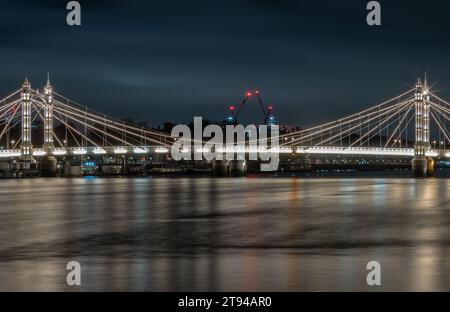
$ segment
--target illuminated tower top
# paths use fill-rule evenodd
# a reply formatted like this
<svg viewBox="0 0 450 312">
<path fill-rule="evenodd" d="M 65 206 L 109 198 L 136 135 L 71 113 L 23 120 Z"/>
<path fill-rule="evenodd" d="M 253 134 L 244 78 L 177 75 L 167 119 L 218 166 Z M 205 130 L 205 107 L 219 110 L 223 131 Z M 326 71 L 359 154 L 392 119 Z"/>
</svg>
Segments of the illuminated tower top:
<svg viewBox="0 0 450 312">
<path fill-rule="evenodd" d="M 49 101 L 50 103 L 51 101 L 51 96 L 50 96 L 53 90 L 53 87 L 52 87 L 50 82 L 49 73 L 47 73 L 47 81 L 45 86 L 44 87 L 44 92 L 47 97 L 48 95 Z"/>
<path fill-rule="evenodd" d="M 31 85 L 27 78 L 25 78 L 24 82 L 22 84 L 22 99 L 25 100 L 30 100 L 31 98 L 30 93 L 31 89 Z"/>
<path fill-rule="evenodd" d="M 25 78 L 24 82 L 22 83 L 22 87 L 24 91 L 27 90 L 27 91 L 31 89 L 31 84 L 28 79 L 29 78 Z"/>
<path fill-rule="evenodd" d="M 416 88 L 421 88 L 422 87 L 422 83 L 420 78 L 419 77 L 416 83 Z"/>
<path fill-rule="evenodd" d="M 423 85 L 420 78 L 418 78 L 418 81 L 416 83 L 416 87 L 415 100 L 417 101 L 421 101 L 423 98 Z"/>
</svg>

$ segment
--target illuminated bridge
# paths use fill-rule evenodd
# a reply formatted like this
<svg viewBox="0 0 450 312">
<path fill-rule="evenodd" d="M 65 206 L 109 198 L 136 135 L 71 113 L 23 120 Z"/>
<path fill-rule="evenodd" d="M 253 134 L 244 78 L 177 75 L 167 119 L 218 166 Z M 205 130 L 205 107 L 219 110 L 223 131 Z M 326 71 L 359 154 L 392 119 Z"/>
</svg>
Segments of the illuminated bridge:
<svg viewBox="0 0 450 312">
<path fill-rule="evenodd" d="M 148 152 L 151 145 L 155 153 L 166 153 L 174 140 L 171 136 L 165 133 L 146 128 L 115 119 L 87 108 L 53 91 L 49 78 L 42 92 L 32 89 L 29 80 L 25 79 L 20 89 L 1 100 L 0 113 L 0 123 L 1 128 L 0 138 L 3 145 L 7 147 L 0 150 L 0 157 L 25 157 L 52 155 L 58 156 L 69 155 L 124 154 L 128 153 L 143 154 Z M 33 124 L 38 119 L 43 122 L 43 141 L 40 147 L 34 147 L 32 143 Z M 15 140 L 8 140 L 10 131 L 21 123 L 20 139 Z M 63 133 L 56 134 L 55 123 L 64 128 Z"/>
<path fill-rule="evenodd" d="M 42 91 L 33 89 L 26 78 L 21 88 L 0 101 L 0 159 L 12 159 L 23 162 L 44 159 L 74 156 L 129 155 L 146 156 L 169 155 L 171 146 L 175 140 L 169 134 L 115 119 L 86 107 L 54 91 L 49 78 Z M 316 157 L 339 156 L 353 156 L 408 157 L 412 159 L 412 168 L 417 175 L 424 176 L 432 172 L 434 164 L 433 159 L 443 159 L 450 158 L 450 137 L 447 127 L 447 122 L 450 118 L 450 104 L 438 96 L 432 91 L 425 78 L 424 83 L 419 79 L 413 88 L 384 102 L 343 118 L 302 130 L 282 134 L 278 136 L 279 147 L 268 148 L 269 152 L 298 157 L 307 155 Z M 38 120 L 42 124 L 41 140 L 37 143 L 32 134 L 36 133 L 35 126 Z M 234 146 L 223 151 L 241 151 L 250 152 L 252 148 L 245 146 Z M 15 137 L 13 131 L 19 127 L 20 131 Z"/>
</svg>

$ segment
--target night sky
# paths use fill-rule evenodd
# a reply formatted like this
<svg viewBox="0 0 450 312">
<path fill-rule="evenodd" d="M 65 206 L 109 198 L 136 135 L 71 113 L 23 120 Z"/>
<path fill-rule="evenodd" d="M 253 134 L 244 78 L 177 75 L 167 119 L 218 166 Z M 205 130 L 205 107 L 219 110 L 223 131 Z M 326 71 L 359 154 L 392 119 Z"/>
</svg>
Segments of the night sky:
<svg viewBox="0 0 450 312">
<path fill-rule="evenodd" d="M 225 119 L 229 104 L 239 104 L 246 89 L 259 89 L 265 102 L 273 105 L 280 124 L 307 126 L 337 118 L 373 105 L 403 92 L 415 83 L 417 75 L 427 71 L 432 82 L 440 79 L 435 87 L 444 98 L 450 99 L 450 4 L 446 1 L 382 1 L 382 27 L 369 27 L 366 23 L 366 0 L 347 0 L 293 1 L 287 0 L 185 1 L 80 1 L 82 8 L 82 26 L 69 27 L 66 23 L 66 1 L 15 1 L 0 1 L 0 71 L 0 98 L 19 87 L 27 69 L 33 88 L 42 88 L 48 70 L 56 91 L 92 108 L 118 118 L 132 118 L 138 121 L 149 121 L 151 126 L 157 126 L 165 121 L 188 122 L 195 116 L 216 120 Z M 262 114 L 255 102 L 250 102 L 243 114 L 243 120 L 262 123 Z"/>
</svg>

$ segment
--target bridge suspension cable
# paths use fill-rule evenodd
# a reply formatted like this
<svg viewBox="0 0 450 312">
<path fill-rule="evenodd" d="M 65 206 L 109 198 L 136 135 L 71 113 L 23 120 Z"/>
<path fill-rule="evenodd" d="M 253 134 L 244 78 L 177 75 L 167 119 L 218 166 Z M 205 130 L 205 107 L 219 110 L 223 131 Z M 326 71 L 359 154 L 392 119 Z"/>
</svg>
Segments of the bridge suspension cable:
<svg viewBox="0 0 450 312">
<path fill-rule="evenodd" d="M 74 105 L 65 104 L 60 101 L 56 100 L 57 103 L 65 108 L 72 109 L 82 114 L 87 114 L 85 115 L 90 117 L 99 119 L 101 120 L 105 118 L 105 115 L 97 111 L 91 109 L 62 95 L 56 92 L 52 92 L 57 96 L 66 101 Z M 141 127 L 141 128 L 123 121 L 107 116 L 108 121 L 116 125 L 121 125 L 121 126 L 125 124 L 127 128 L 137 131 L 142 131 L 149 134 L 160 137 L 164 137 L 170 139 L 174 139 L 171 135 L 158 131 L 146 128 Z"/>
<path fill-rule="evenodd" d="M 339 119 L 332 121 L 319 125 L 304 129 L 285 134 L 280 136 L 280 138 L 295 136 L 301 133 L 310 132 L 310 131 L 325 127 L 331 127 L 338 126 L 339 123 L 344 124 L 350 122 L 356 118 L 357 120 L 361 115 L 370 116 L 376 114 L 378 109 L 381 109 L 391 105 L 395 101 L 403 98 L 408 95 L 413 93 L 415 89 L 411 89 L 395 97 L 389 99 L 377 105 L 368 108 L 361 111 Z M 410 96 L 409 99 L 413 99 Z"/>
<path fill-rule="evenodd" d="M 53 101 L 53 108 L 55 112 L 59 114 L 58 121 L 64 123 L 71 130 L 75 132 L 84 139 L 92 143 L 94 141 L 87 138 L 86 134 L 83 134 L 62 120 L 66 118 L 89 130 L 96 135 L 101 134 L 109 138 L 127 145 L 132 146 L 142 145 L 142 141 L 135 139 L 138 138 L 160 145 L 167 146 L 171 146 L 170 142 L 174 140 L 174 138 L 164 133 L 128 125 L 123 122 L 119 122 L 110 117 L 106 118 L 88 111 L 86 107 L 82 110 L 73 106 L 65 104 L 55 98 Z M 35 99 L 35 103 L 41 106 L 46 105 L 39 93 L 34 93 L 39 99 Z M 133 137 L 126 140 L 119 137 L 124 133 L 127 133 Z M 101 125 L 105 127 L 103 130 L 97 127 Z M 164 141 L 160 139 L 164 137 Z"/>
<path fill-rule="evenodd" d="M 353 114 L 351 120 L 347 117 L 342 119 L 319 126 L 297 132 L 296 136 L 291 136 L 290 142 L 285 136 L 285 141 L 280 145 L 285 146 L 292 146 L 295 144 L 303 144 L 309 140 L 311 146 L 319 146 L 328 143 L 332 143 L 337 140 L 341 140 L 346 137 L 360 134 L 363 130 L 370 132 L 364 136 L 369 135 L 379 128 L 385 123 L 389 121 L 395 114 L 397 114 L 412 104 L 412 96 L 398 103 L 388 106 L 389 102 L 382 103 L 384 105 L 379 105 L 375 108 L 368 109 L 356 114 Z M 328 138 L 324 139 L 319 139 L 328 136 Z M 355 145 L 351 143 L 348 145 Z"/>
</svg>

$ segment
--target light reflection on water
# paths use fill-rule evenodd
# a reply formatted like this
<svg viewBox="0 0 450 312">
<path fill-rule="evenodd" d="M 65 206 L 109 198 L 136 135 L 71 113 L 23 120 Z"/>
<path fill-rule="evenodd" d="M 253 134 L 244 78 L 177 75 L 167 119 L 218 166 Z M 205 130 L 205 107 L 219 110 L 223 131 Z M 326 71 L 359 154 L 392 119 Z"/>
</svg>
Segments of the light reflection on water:
<svg viewBox="0 0 450 312">
<path fill-rule="evenodd" d="M 38 179 L 0 181 L 0 290 L 73 290 L 65 284 L 66 262 L 77 259 L 82 265 L 82 290 L 221 291 L 242 291 L 411 290 L 450 290 L 449 250 L 450 234 L 450 182 L 446 179 L 374 178 L 331 178 L 252 178 L 230 179 L 187 178 Z M 382 264 L 382 287 L 374 290 L 366 285 L 366 263 L 373 259 Z"/>
</svg>

